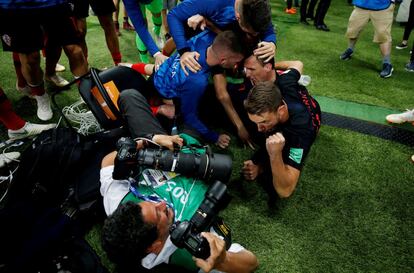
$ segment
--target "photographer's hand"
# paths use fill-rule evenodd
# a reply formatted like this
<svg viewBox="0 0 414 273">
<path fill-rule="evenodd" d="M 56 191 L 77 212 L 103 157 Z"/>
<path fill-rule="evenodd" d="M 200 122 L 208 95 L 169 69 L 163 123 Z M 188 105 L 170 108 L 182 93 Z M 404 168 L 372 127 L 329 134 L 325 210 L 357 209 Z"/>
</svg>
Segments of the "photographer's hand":
<svg viewBox="0 0 414 273">
<path fill-rule="evenodd" d="M 174 143 L 179 145 L 181 147 L 183 144 L 183 139 L 178 135 L 168 136 L 170 135 L 154 135 L 152 139 L 152 141 L 156 142 L 158 144 L 171 150 L 174 150 Z"/>
<path fill-rule="evenodd" d="M 233 273 L 249 273 L 254 272 L 258 265 L 257 259 L 255 255 L 249 251 L 244 249 L 238 252 L 226 251 L 225 245 L 224 241 L 214 234 L 209 232 L 204 232 L 200 234 L 207 239 L 209 243 L 210 247 L 210 256 L 205 260 L 193 257 L 193 259 L 198 267 L 205 272 L 209 272 L 214 269 L 222 272 Z"/>
<path fill-rule="evenodd" d="M 225 261 L 227 252 L 225 246 L 225 242 L 217 236 L 209 232 L 202 232 L 201 235 L 206 238 L 209 243 L 210 249 L 210 256 L 205 260 L 198 258 L 192 257 L 198 267 L 207 273 L 214 269 L 218 269 Z"/>
</svg>

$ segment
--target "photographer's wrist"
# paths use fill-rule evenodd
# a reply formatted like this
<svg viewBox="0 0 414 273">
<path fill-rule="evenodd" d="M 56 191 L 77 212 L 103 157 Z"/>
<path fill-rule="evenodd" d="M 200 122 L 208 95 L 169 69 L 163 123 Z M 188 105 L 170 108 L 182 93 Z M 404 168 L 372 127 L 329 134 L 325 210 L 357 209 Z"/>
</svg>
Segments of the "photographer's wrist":
<svg viewBox="0 0 414 273">
<path fill-rule="evenodd" d="M 159 135 L 153 134 L 151 140 L 156 143 L 160 145 L 162 144 L 158 142 L 160 142 L 160 137 L 163 135 Z"/>
<path fill-rule="evenodd" d="M 229 268 L 230 269 L 228 265 L 231 264 L 231 258 L 232 260 L 231 253 L 226 250 L 221 256 L 219 261 L 218 261 L 214 267 L 214 269 L 215 269 L 222 272 L 229 272 Z"/>
<path fill-rule="evenodd" d="M 170 147 L 172 144 L 172 142 L 170 146 L 169 136 L 165 135 L 157 134 L 153 134 L 152 141 L 161 146 L 170 149 Z"/>
</svg>

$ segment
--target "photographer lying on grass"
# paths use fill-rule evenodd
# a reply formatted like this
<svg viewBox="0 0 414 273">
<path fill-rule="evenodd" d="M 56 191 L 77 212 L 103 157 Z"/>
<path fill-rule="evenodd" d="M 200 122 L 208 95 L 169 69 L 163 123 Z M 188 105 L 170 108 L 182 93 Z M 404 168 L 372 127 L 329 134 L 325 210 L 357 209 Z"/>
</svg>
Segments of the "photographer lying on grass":
<svg viewBox="0 0 414 273">
<path fill-rule="evenodd" d="M 245 249 L 240 244 L 232 243 L 227 251 L 223 240 L 211 232 L 204 232 L 200 234 L 208 240 L 211 255 L 206 259 L 193 258 L 191 254 L 185 249 L 179 249 L 172 243 L 169 233 L 169 229 L 174 222 L 179 221 L 189 220 L 203 201 L 208 185 L 199 179 L 185 177 L 181 175 L 155 180 L 148 169 L 144 170 L 137 183 L 132 183 L 128 180 L 117 180 L 113 179 L 116 151 L 105 157 L 102 162 L 101 175 L 101 193 L 103 197 L 105 211 L 109 216 L 104 225 L 102 232 L 102 244 L 110 259 L 122 269 L 137 271 L 141 266 L 150 269 L 162 263 L 181 266 L 193 271 L 199 268 L 205 272 L 209 272 L 214 269 L 226 272 L 253 272 L 258 264 L 255 255 Z M 188 145 L 197 141 L 187 135 L 177 136 L 170 136 L 166 133 L 153 115 L 148 104 L 142 94 L 136 92 L 135 96 L 140 99 L 141 106 L 136 109 L 140 113 L 135 117 L 134 132 L 141 131 L 137 136 L 145 137 L 160 145 L 172 150 L 175 144 L 182 146 L 184 137 Z M 143 148 L 143 144 L 140 140 L 136 149 Z"/>
</svg>

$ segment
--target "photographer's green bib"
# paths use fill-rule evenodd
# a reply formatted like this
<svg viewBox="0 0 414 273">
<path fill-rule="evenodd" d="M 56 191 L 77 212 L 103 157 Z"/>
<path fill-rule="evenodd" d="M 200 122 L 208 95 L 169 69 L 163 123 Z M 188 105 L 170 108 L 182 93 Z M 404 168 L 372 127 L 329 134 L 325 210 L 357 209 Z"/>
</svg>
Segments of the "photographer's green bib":
<svg viewBox="0 0 414 273">
<path fill-rule="evenodd" d="M 208 188 L 207 184 L 200 180 L 193 178 L 186 177 L 172 173 L 146 169 L 142 173 L 139 180 L 137 190 L 144 195 L 151 195 L 155 194 L 166 201 L 167 203 L 172 204 L 175 214 L 175 221 L 182 221 L 191 219 L 191 218 L 201 203 Z M 195 270 L 197 269 L 190 253 L 184 249 L 177 249 L 170 258 L 170 263 L 173 264 L 182 266 L 190 270 Z M 205 150 L 200 148 L 195 149 L 190 147 L 190 145 L 200 145 L 193 137 L 183 134 L 179 135 L 186 140 L 187 146 L 182 149 L 183 152 L 201 153 L 205 153 Z M 130 192 L 123 198 L 122 203 L 130 201 L 138 203 L 143 201 Z"/>
</svg>

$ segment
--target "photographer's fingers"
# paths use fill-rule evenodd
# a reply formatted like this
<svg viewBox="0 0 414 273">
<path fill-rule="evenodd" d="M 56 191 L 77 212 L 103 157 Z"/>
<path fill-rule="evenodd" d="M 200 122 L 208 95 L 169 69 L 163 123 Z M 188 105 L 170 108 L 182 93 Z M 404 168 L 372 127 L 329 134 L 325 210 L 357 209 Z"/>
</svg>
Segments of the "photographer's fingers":
<svg viewBox="0 0 414 273">
<path fill-rule="evenodd" d="M 209 244 L 210 248 L 210 256 L 205 260 L 195 258 L 196 265 L 204 271 L 209 272 L 214 269 L 221 263 L 225 260 L 226 255 L 225 242 L 215 235 L 211 233 L 207 232 L 202 232 L 201 235 L 205 238 L 206 238 Z"/>
<path fill-rule="evenodd" d="M 165 135 L 161 135 L 155 134 L 157 135 L 154 135 L 152 140 L 161 146 L 165 147 L 171 150 L 175 149 L 174 148 L 174 143 L 176 143 L 180 145 L 181 146 L 182 146 L 183 140 L 177 135 L 173 136 Z M 181 142 L 181 145 L 180 144 Z"/>
<path fill-rule="evenodd" d="M 211 264 L 212 263 L 207 260 L 204 260 L 199 258 L 193 257 L 193 259 L 197 267 L 201 269 L 202 271 L 207 273 L 214 269 Z"/>
<path fill-rule="evenodd" d="M 176 135 L 172 136 L 166 136 L 166 138 L 165 142 L 163 146 L 167 147 L 168 149 L 173 150 L 175 149 L 174 145 L 177 145 L 181 147 L 183 144 L 183 140 L 180 136 Z"/>
<path fill-rule="evenodd" d="M 208 232 L 202 232 L 201 235 L 206 238 L 209 243 L 210 247 L 210 257 L 214 258 L 219 256 L 224 249 L 225 251 L 225 242 L 216 235 L 212 233 Z"/>
<path fill-rule="evenodd" d="M 172 142 L 173 142 L 179 145 L 180 147 L 183 146 L 183 140 L 179 135 L 175 135 L 173 136 L 172 137 Z"/>
</svg>

